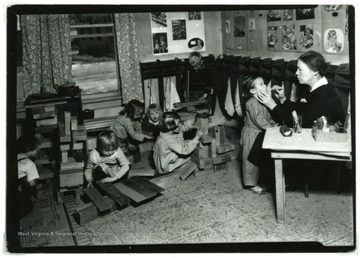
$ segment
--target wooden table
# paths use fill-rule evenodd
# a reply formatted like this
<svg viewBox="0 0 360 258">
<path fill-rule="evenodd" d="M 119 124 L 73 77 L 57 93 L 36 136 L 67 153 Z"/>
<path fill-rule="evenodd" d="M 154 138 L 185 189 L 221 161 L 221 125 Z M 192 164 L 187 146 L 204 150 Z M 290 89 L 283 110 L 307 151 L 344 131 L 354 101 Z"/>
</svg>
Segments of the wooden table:
<svg viewBox="0 0 360 258">
<path fill-rule="evenodd" d="M 291 137 L 284 137 L 280 132 L 278 127 L 267 128 L 262 147 L 271 150 L 271 156 L 274 160 L 275 164 L 275 183 L 276 205 L 276 214 L 278 222 L 285 222 L 285 182 L 283 170 L 283 159 L 294 159 L 317 160 L 349 161 L 351 161 L 351 137 L 349 134 L 346 142 L 316 142 L 311 133 L 311 129 L 303 128 L 301 133 L 293 133 Z"/>
</svg>

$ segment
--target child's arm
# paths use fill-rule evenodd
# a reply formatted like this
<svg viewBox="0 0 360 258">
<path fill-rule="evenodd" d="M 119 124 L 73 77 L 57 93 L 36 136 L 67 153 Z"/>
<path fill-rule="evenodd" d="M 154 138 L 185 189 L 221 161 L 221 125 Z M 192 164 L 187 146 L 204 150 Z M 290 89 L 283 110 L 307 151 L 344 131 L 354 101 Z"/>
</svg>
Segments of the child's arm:
<svg viewBox="0 0 360 258">
<path fill-rule="evenodd" d="M 197 132 L 195 137 L 191 140 L 187 141 L 178 141 L 180 140 L 176 138 L 172 138 L 167 140 L 167 144 L 170 149 L 176 153 L 180 155 L 188 155 L 192 153 L 196 147 L 199 141 L 199 140 L 204 133 L 206 129 L 200 128 Z"/>
<path fill-rule="evenodd" d="M 187 120 L 183 121 L 180 123 L 181 131 L 181 132 L 185 132 L 191 129 L 193 126 L 195 122 L 195 118 L 196 120 L 195 116 L 194 118 L 191 118 Z"/>
<path fill-rule="evenodd" d="M 120 148 L 119 147 L 116 153 L 116 158 L 119 163 L 120 167 L 120 169 L 116 172 L 115 176 L 111 177 L 107 177 L 100 181 L 103 183 L 106 183 L 115 181 L 121 178 L 129 171 L 130 167 L 129 162 Z"/>
<path fill-rule="evenodd" d="M 129 119 L 127 119 L 125 125 L 124 123 L 125 129 L 130 137 L 135 140 L 141 142 L 145 140 L 143 139 L 152 139 L 153 137 L 142 133 L 136 132 L 134 126 L 133 122 Z"/>
<path fill-rule="evenodd" d="M 92 172 L 93 174 L 93 169 L 96 163 L 96 151 L 95 149 L 91 151 L 84 171 L 86 182 L 87 180 L 87 187 L 92 187 L 93 185 L 93 177 Z"/>
</svg>

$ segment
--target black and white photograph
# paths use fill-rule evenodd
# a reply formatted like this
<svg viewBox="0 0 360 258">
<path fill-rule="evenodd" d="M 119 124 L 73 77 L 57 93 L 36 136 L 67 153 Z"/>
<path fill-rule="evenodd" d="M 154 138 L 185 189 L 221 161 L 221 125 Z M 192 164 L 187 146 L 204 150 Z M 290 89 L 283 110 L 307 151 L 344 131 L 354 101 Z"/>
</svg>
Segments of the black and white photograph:
<svg viewBox="0 0 360 258">
<path fill-rule="evenodd" d="M 173 40 L 182 40 L 186 39 L 186 33 L 187 35 L 186 26 L 186 21 L 184 20 L 173 20 L 172 23 L 172 30 Z"/>
<path fill-rule="evenodd" d="M 9 3 L 5 4 L 6 15 L 3 20 L 6 27 L 6 70 L 2 73 L 7 86 L 3 88 L 4 135 L 3 190 L 4 194 L 3 254 L 93 253 L 106 254 L 202 255 L 248 254 L 261 255 L 339 255 L 354 256 L 358 254 L 356 181 L 355 56 L 356 48 L 355 5 L 265 5 L 254 4 L 218 5 L 134 5 L 116 4 L 30 5 Z"/>
</svg>

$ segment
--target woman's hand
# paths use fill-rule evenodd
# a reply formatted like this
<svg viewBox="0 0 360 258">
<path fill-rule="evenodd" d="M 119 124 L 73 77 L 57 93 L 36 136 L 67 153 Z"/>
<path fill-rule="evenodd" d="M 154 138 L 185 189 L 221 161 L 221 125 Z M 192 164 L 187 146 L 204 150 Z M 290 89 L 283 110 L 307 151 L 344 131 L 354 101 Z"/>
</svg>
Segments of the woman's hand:
<svg viewBox="0 0 360 258">
<path fill-rule="evenodd" d="M 259 92 L 253 96 L 261 103 L 267 107 L 271 110 L 275 108 L 276 104 L 274 100 L 272 99 L 270 95 L 265 92 Z"/>
<path fill-rule="evenodd" d="M 274 95 L 277 97 L 282 104 L 286 99 L 284 87 L 284 83 L 283 82 L 281 86 L 275 85 L 270 89 L 273 91 L 274 91 Z"/>
</svg>

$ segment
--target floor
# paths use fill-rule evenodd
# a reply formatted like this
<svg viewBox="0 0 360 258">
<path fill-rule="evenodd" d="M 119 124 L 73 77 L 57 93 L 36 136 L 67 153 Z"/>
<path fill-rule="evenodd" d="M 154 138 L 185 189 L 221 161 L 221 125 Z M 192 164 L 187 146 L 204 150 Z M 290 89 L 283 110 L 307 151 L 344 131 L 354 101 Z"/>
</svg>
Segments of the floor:
<svg viewBox="0 0 360 258">
<path fill-rule="evenodd" d="M 305 198 L 302 188 L 286 192 L 286 223 L 280 223 L 276 221 L 274 194 L 268 193 L 262 197 L 242 188 L 240 176 L 239 161 L 235 160 L 226 165 L 225 169 L 215 172 L 204 173 L 200 176 L 192 175 L 187 179 L 168 189 L 156 198 L 140 205 L 127 207 L 116 211 L 87 223 L 74 233 L 88 236 L 88 245 L 95 246 L 133 246 L 144 245 L 148 247 L 155 247 L 155 251 L 163 252 L 164 248 L 156 245 L 181 244 L 213 244 L 207 249 L 199 249 L 205 251 L 214 246 L 221 248 L 232 248 L 236 251 L 246 250 L 230 244 L 238 244 L 242 245 L 255 244 L 252 251 L 262 250 L 256 245 L 265 243 L 284 244 L 289 242 L 293 244 L 320 243 L 320 247 L 353 247 L 355 234 L 354 219 L 354 201 L 351 181 L 353 177 L 350 170 L 344 173 L 342 192 L 337 194 L 331 183 L 317 184 L 311 185 L 309 198 Z M 171 251 L 185 252 L 185 248 L 181 245 L 174 249 L 165 249 Z M 236 142 L 236 133 L 227 136 L 232 142 Z M 27 241 L 27 246 L 32 246 L 31 241 Z"/>
</svg>

